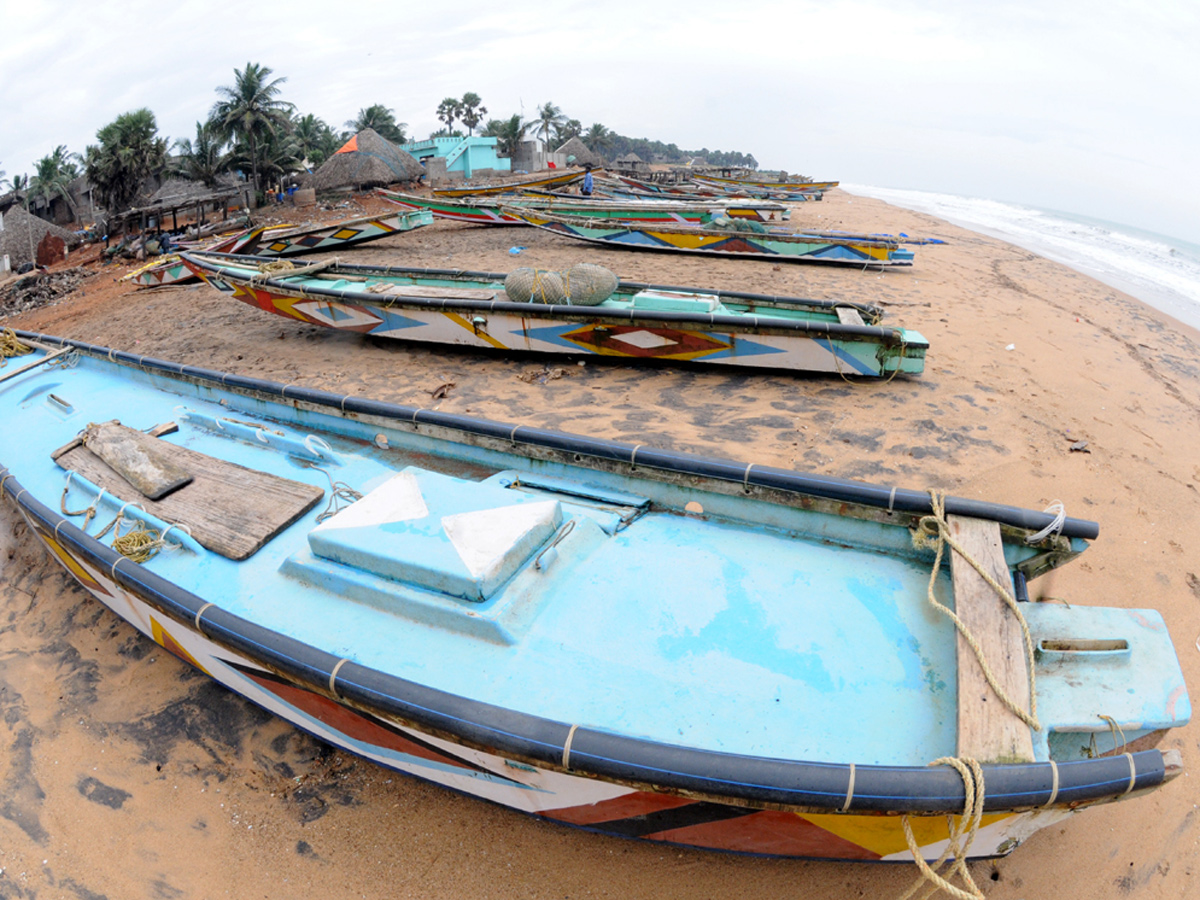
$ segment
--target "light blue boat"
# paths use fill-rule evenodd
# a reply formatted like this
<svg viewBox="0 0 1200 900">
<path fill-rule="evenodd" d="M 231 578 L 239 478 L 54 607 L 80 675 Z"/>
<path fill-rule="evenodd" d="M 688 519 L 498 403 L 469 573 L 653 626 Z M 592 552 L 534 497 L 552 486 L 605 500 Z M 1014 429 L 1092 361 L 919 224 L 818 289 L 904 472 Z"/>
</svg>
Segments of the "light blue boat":
<svg viewBox="0 0 1200 900">
<path fill-rule="evenodd" d="M 19 333 L 32 352 L 7 360 L 0 372 L 0 489 L 59 561 L 95 596 L 162 646 L 299 728 L 382 765 L 547 819 L 615 835 L 748 853 L 866 860 L 936 858 L 965 808 L 964 780 L 939 757 L 978 758 L 987 783 L 968 856 L 1006 854 L 1034 831 L 1088 806 L 1148 792 L 1182 771 L 1179 754 L 1152 746 L 1166 730 L 1186 724 L 1192 710 L 1170 639 L 1156 611 L 1028 603 L 1025 582 L 1075 557 L 1098 532 L 1089 522 L 951 496 L 940 519 L 928 494 L 382 403 L 170 363 L 47 336 Z M 1025 664 L 1002 665 L 1017 617 L 966 567 L 913 536 L 941 521 L 1011 593 L 1030 630 L 1034 683 L 1022 682 Z M 926 600 L 931 576 L 934 598 L 958 611 L 984 645 L 997 683 L 1022 712 L 1036 703 L 1036 731 L 995 700 L 948 619 Z"/>
</svg>

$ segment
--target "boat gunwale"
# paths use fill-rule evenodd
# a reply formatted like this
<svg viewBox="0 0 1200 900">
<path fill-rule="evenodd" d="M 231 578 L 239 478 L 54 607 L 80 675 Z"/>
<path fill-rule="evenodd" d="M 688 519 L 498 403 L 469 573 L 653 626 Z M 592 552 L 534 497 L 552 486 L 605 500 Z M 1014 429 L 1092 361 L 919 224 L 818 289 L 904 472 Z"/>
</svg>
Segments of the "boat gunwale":
<svg viewBox="0 0 1200 900">
<path fill-rule="evenodd" d="M 589 209 L 611 209 L 634 208 L 646 211 L 687 211 L 712 212 L 714 205 L 734 209 L 748 209 L 767 212 L 784 212 L 788 208 L 780 202 L 751 199 L 741 201 L 736 198 L 712 198 L 707 201 L 682 199 L 676 200 L 639 200 L 609 201 L 590 199 L 577 195 L 561 195 L 545 192 L 533 197 L 510 197 L 482 195 L 476 198 L 428 198 L 408 193 L 377 188 L 375 192 L 385 199 L 402 206 L 409 205 L 413 208 L 428 209 L 438 205 L 447 205 L 462 209 L 487 209 L 499 211 L 500 206 L 530 204 L 528 208 L 541 210 L 558 206 L 585 206 Z"/>
<path fill-rule="evenodd" d="M 240 274 L 220 265 L 205 265 L 203 257 L 217 255 L 239 261 L 254 259 L 267 263 L 271 258 L 241 256 L 233 254 L 182 253 L 185 264 L 197 266 L 210 274 L 249 287 L 269 287 L 294 297 L 323 297 L 391 309 L 395 308 L 456 309 L 473 312 L 502 312 L 532 319 L 542 318 L 586 322 L 660 322 L 679 326 L 692 325 L 749 334 L 814 335 L 835 340 L 860 340 L 915 350 L 928 350 L 928 340 L 916 338 L 917 333 L 899 326 L 860 325 L 838 322 L 795 321 L 763 315 L 748 314 L 743 316 L 690 313 L 670 310 L 620 309 L 599 306 L 522 303 L 509 300 L 478 300 L 463 298 L 433 298 L 383 294 L 351 293 L 338 288 L 289 284 L 289 279 L 306 277 L 302 269 L 264 278 Z M 818 307 L 817 312 L 834 312 L 838 308 L 851 308 L 874 315 L 878 309 L 847 301 L 804 301 Z M 692 289 L 619 282 L 618 289 L 636 287 L 642 290 L 671 290 L 692 293 L 709 293 Z M 448 270 L 421 270 L 429 274 L 483 275 L 488 273 L 452 273 Z M 322 274 L 330 274 L 332 269 L 347 270 L 351 266 L 340 265 L 322 269 Z M 358 271 L 376 271 L 384 267 L 357 266 Z M 734 294 L 726 292 L 708 295 L 734 299 Z M 405 274 L 394 268 L 383 274 Z M 497 275 L 496 280 L 503 281 L 505 275 Z M 775 301 L 788 298 L 768 298 Z"/>
</svg>

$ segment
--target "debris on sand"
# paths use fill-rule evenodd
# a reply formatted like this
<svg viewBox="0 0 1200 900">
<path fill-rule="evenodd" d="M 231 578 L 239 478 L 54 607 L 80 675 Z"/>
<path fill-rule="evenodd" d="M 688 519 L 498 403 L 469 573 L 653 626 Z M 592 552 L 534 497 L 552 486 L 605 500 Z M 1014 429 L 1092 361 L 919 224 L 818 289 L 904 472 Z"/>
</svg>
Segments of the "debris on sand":
<svg viewBox="0 0 1200 900">
<path fill-rule="evenodd" d="M 0 289 L 0 318 L 18 314 L 53 303 L 65 295 L 75 290 L 89 273 L 82 268 L 73 268 L 52 272 L 36 271 L 17 279 L 6 287 Z"/>
</svg>

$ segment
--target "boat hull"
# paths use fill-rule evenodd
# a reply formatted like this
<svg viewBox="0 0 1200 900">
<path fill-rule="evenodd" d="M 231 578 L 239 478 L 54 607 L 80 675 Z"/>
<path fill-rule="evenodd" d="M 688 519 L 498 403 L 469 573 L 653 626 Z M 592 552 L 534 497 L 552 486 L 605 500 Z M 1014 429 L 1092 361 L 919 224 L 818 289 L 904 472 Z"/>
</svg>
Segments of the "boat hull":
<svg viewBox="0 0 1200 900">
<path fill-rule="evenodd" d="M 311 229 L 280 234 L 267 232 L 259 234 L 256 240 L 238 246 L 235 252 L 252 253 L 263 256 L 288 257 L 324 251 L 335 251 L 415 229 L 432 223 L 434 217 L 427 211 L 400 211 L 387 215 L 366 217 Z"/>
<path fill-rule="evenodd" d="M 233 277 L 232 270 L 202 267 L 189 260 L 193 270 L 226 296 L 261 310 L 312 325 L 397 340 L 574 357 L 601 357 L 650 362 L 695 364 L 875 377 L 897 373 L 921 374 L 927 345 L 921 335 L 876 327 L 803 331 L 746 326 L 722 328 L 699 320 L 659 315 L 638 320 L 606 316 L 597 308 L 534 304 L 476 303 L 475 307 L 405 299 L 402 290 L 374 299 L 368 293 L 356 300 L 306 285 L 291 286 L 284 278 Z M 503 296 L 502 284 L 495 284 L 496 294 Z"/>
</svg>

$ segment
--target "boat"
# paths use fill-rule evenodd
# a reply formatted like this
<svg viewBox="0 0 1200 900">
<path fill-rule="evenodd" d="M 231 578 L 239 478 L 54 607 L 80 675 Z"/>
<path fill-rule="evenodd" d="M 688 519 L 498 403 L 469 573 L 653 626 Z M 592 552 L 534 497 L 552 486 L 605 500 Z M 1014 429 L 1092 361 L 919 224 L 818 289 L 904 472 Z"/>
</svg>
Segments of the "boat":
<svg viewBox="0 0 1200 900">
<path fill-rule="evenodd" d="M 1028 582 L 1084 553 L 1099 527 L 1086 520 L 963 498 L 856 482 L 282 385 L 50 336 L 19 332 L 30 352 L 0 373 L 0 413 L 17 426 L 0 431 L 0 493 L 83 588 L 155 643 L 235 692 L 330 744 L 383 766 L 547 820 L 616 836 L 722 851 L 849 860 L 938 859 L 952 838 L 963 858 L 1006 855 L 1034 832 L 1109 801 L 1133 802 L 1182 772 L 1182 755 L 1154 742 L 1189 721 L 1190 702 L 1168 631 L 1156 610 L 1028 602 Z M 995 665 L 993 690 L 951 620 L 930 605 L 929 596 L 954 607 Z M 947 533 L 1007 591 L 1004 603 L 944 540 Z M 1028 626 L 1033 656 L 1022 655 L 1021 620 Z"/>
<path fill-rule="evenodd" d="M 523 226 L 527 223 L 501 212 L 499 206 L 507 205 L 525 209 L 558 211 L 562 214 L 654 224 L 703 225 L 721 216 L 765 222 L 789 218 L 790 212 L 783 204 L 751 201 L 744 202 L 710 201 L 706 203 L 587 200 L 577 195 L 553 195 L 502 197 L 479 197 L 460 200 L 431 198 L 378 188 L 376 193 L 388 201 L 410 209 L 428 209 L 434 217 L 476 224 Z"/>
<path fill-rule="evenodd" d="M 768 259 L 774 262 L 816 262 L 865 267 L 912 266 L 914 254 L 894 240 L 848 237 L 826 232 L 790 233 L 773 230 L 753 231 L 747 227 L 755 223 L 734 223 L 727 227 L 692 228 L 673 226 L 644 226 L 633 223 L 602 223 L 576 216 L 567 216 L 503 206 L 501 210 L 532 225 L 572 239 L 623 249 L 661 251 L 697 254 Z"/>
<path fill-rule="evenodd" d="M 712 175 L 698 175 L 693 176 L 693 179 L 737 189 L 751 188 L 756 189 L 776 190 L 790 192 L 813 192 L 830 190 L 839 186 L 840 182 L 834 181 L 819 182 L 807 181 L 790 181 L 758 180 L 747 178 L 736 178 Z"/>
<path fill-rule="evenodd" d="M 680 183 L 646 181 L 620 174 L 611 179 L 603 179 L 600 183 L 602 190 L 619 196 L 640 197 L 669 197 L 680 199 L 698 200 L 703 198 L 718 199 L 750 199 L 778 201 L 800 202 L 823 199 L 822 191 L 792 191 L 780 189 L 772 190 L 748 186 L 741 188 L 704 180 L 697 176 L 691 176 L 688 181 Z"/>
<path fill-rule="evenodd" d="M 288 257 L 324 251 L 337 251 L 431 224 L 434 218 L 427 210 L 398 211 L 385 214 L 359 217 L 323 225 L 303 226 L 285 230 L 262 230 L 252 239 L 238 245 L 237 252 L 276 257 Z"/>
<path fill-rule="evenodd" d="M 583 305 L 578 289 L 569 297 L 559 275 L 539 274 L 535 302 L 534 269 L 525 269 L 524 292 L 506 288 L 511 274 L 325 263 L 281 269 L 269 259 L 210 253 L 185 253 L 184 264 L 218 290 L 250 306 L 313 325 L 400 340 L 561 355 L 812 372 L 872 377 L 922 373 L 929 342 L 916 331 L 881 325 L 882 309 L 868 305 L 621 281 L 599 266 L 572 279 L 576 287 L 595 274 L 609 281 L 603 298 L 587 297 L 595 305 Z"/>
<path fill-rule="evenodd" d="M 138 287 L 151 288 L 169 286 L 196 280 L 197 276 L 184 264 L 177 253 L 170 253 L 155 259 L 121 277 L 122 282 L 131 281 Z M 243 230 L 201 243 L 181 242 L 177 245 L 182 249 L 189 249 L 236 253 L 242 252 L 246 247 L 255 246 L 274 232 L 289 231 L 296 227 L 290 224 L 262 226 Z"/>
<path fill-rule="evenodd" d="M 523 180 L 489 184 L 468 185 L 458 188 L 439 188 L 431 190 L 434 197 L 452 199 L 470 197 L 519 193 L 528 188 L 547 188 L 562 187 L 582 180 L 586 171 L 581 168 L 572 168 L 562 172 Z M 593 168 L 593 174 L 597 175 L 604 170 Z"/>
</svg>

